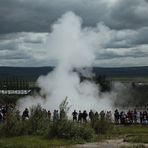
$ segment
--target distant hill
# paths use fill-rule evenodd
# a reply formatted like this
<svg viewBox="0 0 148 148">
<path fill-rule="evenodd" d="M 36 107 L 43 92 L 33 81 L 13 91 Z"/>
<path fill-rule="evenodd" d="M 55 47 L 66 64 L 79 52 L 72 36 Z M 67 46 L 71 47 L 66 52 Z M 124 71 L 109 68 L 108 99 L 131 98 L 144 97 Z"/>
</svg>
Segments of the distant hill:
<svg viewBox="0 0 148 148">
<path fill-rule="evenodd" d="M 50 72 L 55 68 L 53 67 L 0 67 L 0 79 L 11 78 L 21 78 L 26 79 L 35 80 L 41 75 L 45 75 Z M 144 77 L 148 76 L 148 66 L 144 66 L 146 67 L 131 67 L 109 68 L 94 67 L 93 70 L 93 72 L 97 75 L 102 74 L 100 75 L 105 75 L 109 77 Z"/>
<path fill-rule="evenodd" d="M 111 68 L 102 68 L 96 67 L 93 69 L 94 73 L 99 74 L 105 74 L 106 76 L 115 77 L 143 77 L 148 76 L 148 66 L 143 66 L 145 67 L 127 67 Z"/>
<path fill-rule="evenodd" d="M 19 78 L 31 80 L 35 80 L 41 75 L 45 75 L 53 70 L 53 67 L 0 67 L 0 79 L 11 78 Z"/>
</svg>

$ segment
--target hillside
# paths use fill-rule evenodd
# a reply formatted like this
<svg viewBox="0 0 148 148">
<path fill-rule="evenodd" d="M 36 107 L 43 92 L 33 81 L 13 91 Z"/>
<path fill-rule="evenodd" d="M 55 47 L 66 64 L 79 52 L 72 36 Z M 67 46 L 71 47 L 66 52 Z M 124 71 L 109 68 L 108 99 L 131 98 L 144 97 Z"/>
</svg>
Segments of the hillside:
<svg viewBox="0 0 148 148">
<path fill-rule="evenodd" d="M 51 67 L 0 67 L 0 79 L 13 78 L 21 78 L 31 80 L 35 80 L 41 75 L 45 75 L 49 72 L 50 72 L 55 68 Z M 95 67 L 93 68 L 93 72 L 97 75 L 101 74 L 102 75 L 106 75 L 108 77 L 147 77 L 148 75 L 148 68 L 147 66 L 145 67 L 135 67 L 113 68 L 107 68 Z"/>
</svg>

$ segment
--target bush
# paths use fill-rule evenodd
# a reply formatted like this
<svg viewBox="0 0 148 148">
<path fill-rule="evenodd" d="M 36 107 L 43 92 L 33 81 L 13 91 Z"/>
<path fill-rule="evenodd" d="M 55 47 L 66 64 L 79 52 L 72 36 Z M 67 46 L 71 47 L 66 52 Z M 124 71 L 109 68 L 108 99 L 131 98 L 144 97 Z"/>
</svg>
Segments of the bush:
<svg viewBox="0 0 148 148">
<path fill-rule="evenodd" d="M 0 127 L 0 131 L 1 135 L 6 136 L 12 136 L 29 135 L 34 135 L 32 134 L 39 135 L 45 135 L 47 133 L 49 125 L 49 120 L 48 120 L 44 110 L 38 105 L 39 106 L 35 106 L 30 109 L 30 116 L 28 120 L 23 120 L 22 122 L 20 115 L 19 118 L 17 113 L 16 115 L 15 111 L 13 112 L 9 112 L 7 115 L 7 120 L 2 123 L 1 123 Z"/>
<path fill-rule="evenodd" d="M 30 110 L 30 116 L 28 120 L 21 120 L 21 118 L 18 113 L 14 112 L 10 112 L 7 116 L 7 117 L 6 121 L 0 124 L 0 130 L 1 136 L 13 136 L 32 135 L 37 135 L 46 136 L 49 138 L 59 138 L 72 139 L 78 141 L 90 141 L 94 138 L 95 134 L 104 134 L 111 128 L 111 124 L 104 120 L 95 120 L 93 124 L 92 125 L 84 123 L 85 124 L 75 123 L 66 119 L 60 120 L 56 122 L 50 122 L 47 117 L 47 112 L 39 105 L 37 106 L 33 106 Z"/>
<path fill-rule="evenodd" d="M 15 114 L 16 113 L 10 112 L 9 113 L 7 116 L 7 120 L 3 123 L 1 123 L 0 131 L 1 135 L 6 136 L 18 136 L 23 134 L 24 132 L 23 133 L 24 129 L 23 131 L 22 121 L 18 118 L 17 117 Z"/>
<path fill-rule="evenodd" d="M 49 123 L 50 123 L 48 119 L 47 121 L 47 114 L 46 110 L 42 109 L 40 105 L 36 106 L 33 106 L 30 110 L 30 116 L 28 122 L 28 127 L 30 131 L 30 134 L 42 135 L 46 134 L 46 131 L 47 133 L 49 127 Z"/>
<path fill-rule="evenodd" d="M 108 130 L 110 130 L 112 126 L 111 123 L 107 122 L 109 121 L 103 120 L 98 120 L 96 121 L 95 122 L 93 127 L 94 129 L 96 134 L 106 134 Z"/>
<path fill-rule="evenodd" d="M 53 124 L 49 131 L 48 137 L 53 138 L 55 137 L 60 138 L 72 139 L 79 140 L 77 139 L 82 139 L 86 141 L 91 141 L 91 140 L 94 136 L 94 131 L 91 127 L 83 125 L 79 125 L 78 123 L 74 123 L 70 121 L 66 120 L 61 120 L 63 121 L 58 121 L 58 122 Z"/>
<path fill-rule="evenodd" d="M 78 138 L 81 138 L 87 141 L 91 141 L 94 137 L 94 133 L 95 134 L 93 129 L 92 128 L 88 126 L 83 125 L 81 126 L 80 126 L 77 128 L 75 136 L 78 136 Z"/>
</svg>

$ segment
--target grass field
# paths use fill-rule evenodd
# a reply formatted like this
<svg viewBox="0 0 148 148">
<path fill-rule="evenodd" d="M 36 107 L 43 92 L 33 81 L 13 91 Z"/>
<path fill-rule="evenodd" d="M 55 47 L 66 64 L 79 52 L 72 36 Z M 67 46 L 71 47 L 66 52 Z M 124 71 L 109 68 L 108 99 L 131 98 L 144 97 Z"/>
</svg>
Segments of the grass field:
<svg viewBox="0 0 148 148">
<path fill-rule="evenodd" d="M 109 134 L 113 135 L 111 136 L 117 135 L 117 136 L 121 135 L 124 136 L 122 135 L 135 134 L 147 134 L 148 136 L 148 126 L 146 125 L 120 125 L 118 126 L 119 125 L 115 126 L 114 127 L 110 132 Z"/>
<path fill-rule="evenodd" d="M 128 135 L 127 138 L 126 136 L 124 140 L 125 142 L 138 143 L 148 143 L 148 135 L 142 134 L 138 134 L 140 135 Z"/>
<path fill-rule="evenodd" d="M 0 148 L 48 148 L 52 147 L 53 148 L 53 147 L 66 146 L 72 145 L 78 143 L 78 142 L 72 140 L 60 139 L 55 139 L 49 140 L 39 136 L 21 136 L 19 137 L 4 138 L 0 138 Z"/>
<path fill-rule="evenodd" d="M 0 148 L 39 148 L 47 148 L 54 147 L 65 146 L 67 147 L 71 145 L 79 143 L 83 143 L 83 141 L 78 141 L 62 139 L 47 139 L 43 137 L 37 136 L 19 136 L 21 137 L 17 137 L 5 138 L 7 137 L 0 138 Z M 94 142 L 98 142 L 106 139 L 123 138 L 126 142 L 139 143 L 148 143 L 148 126 L 133 125 L 131 126 L 114 126 L 114 128 L 107 133 L 108 134 L 97 136 L 94 140 Z"/>
</svg>

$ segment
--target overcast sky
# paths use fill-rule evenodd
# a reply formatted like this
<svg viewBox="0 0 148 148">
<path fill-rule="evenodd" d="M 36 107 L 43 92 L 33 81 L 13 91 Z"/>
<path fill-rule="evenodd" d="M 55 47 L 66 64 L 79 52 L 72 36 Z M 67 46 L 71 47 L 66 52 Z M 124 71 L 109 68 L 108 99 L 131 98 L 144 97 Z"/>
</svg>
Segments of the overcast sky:
<svg viewBox="0 0 148 148">
<path fill-rule="evenodd" d="M 0 0 L 0 66 L 47 66 L 54 65 L 54 61 L 49 58 L 43 58 L 46 51 L 42 46 L 42 44 L 50 32 L 51 30 L 51 26 L 55 21 L 61 17 L 61 15 L 68 11 L 73 11 L 74 13 L 82 18 L 83 24 L 82 22 L 83 27 L 94 27 L 100 22 L 106 26 L 104 33 L 109 33 L 109 39 L 101 45 L 102 50 L 96 54 L 96 60 L 94 63 L 95 66 L 111 67 L 130 66 L 148 66 L 148 0 Z"/>
</svg>

